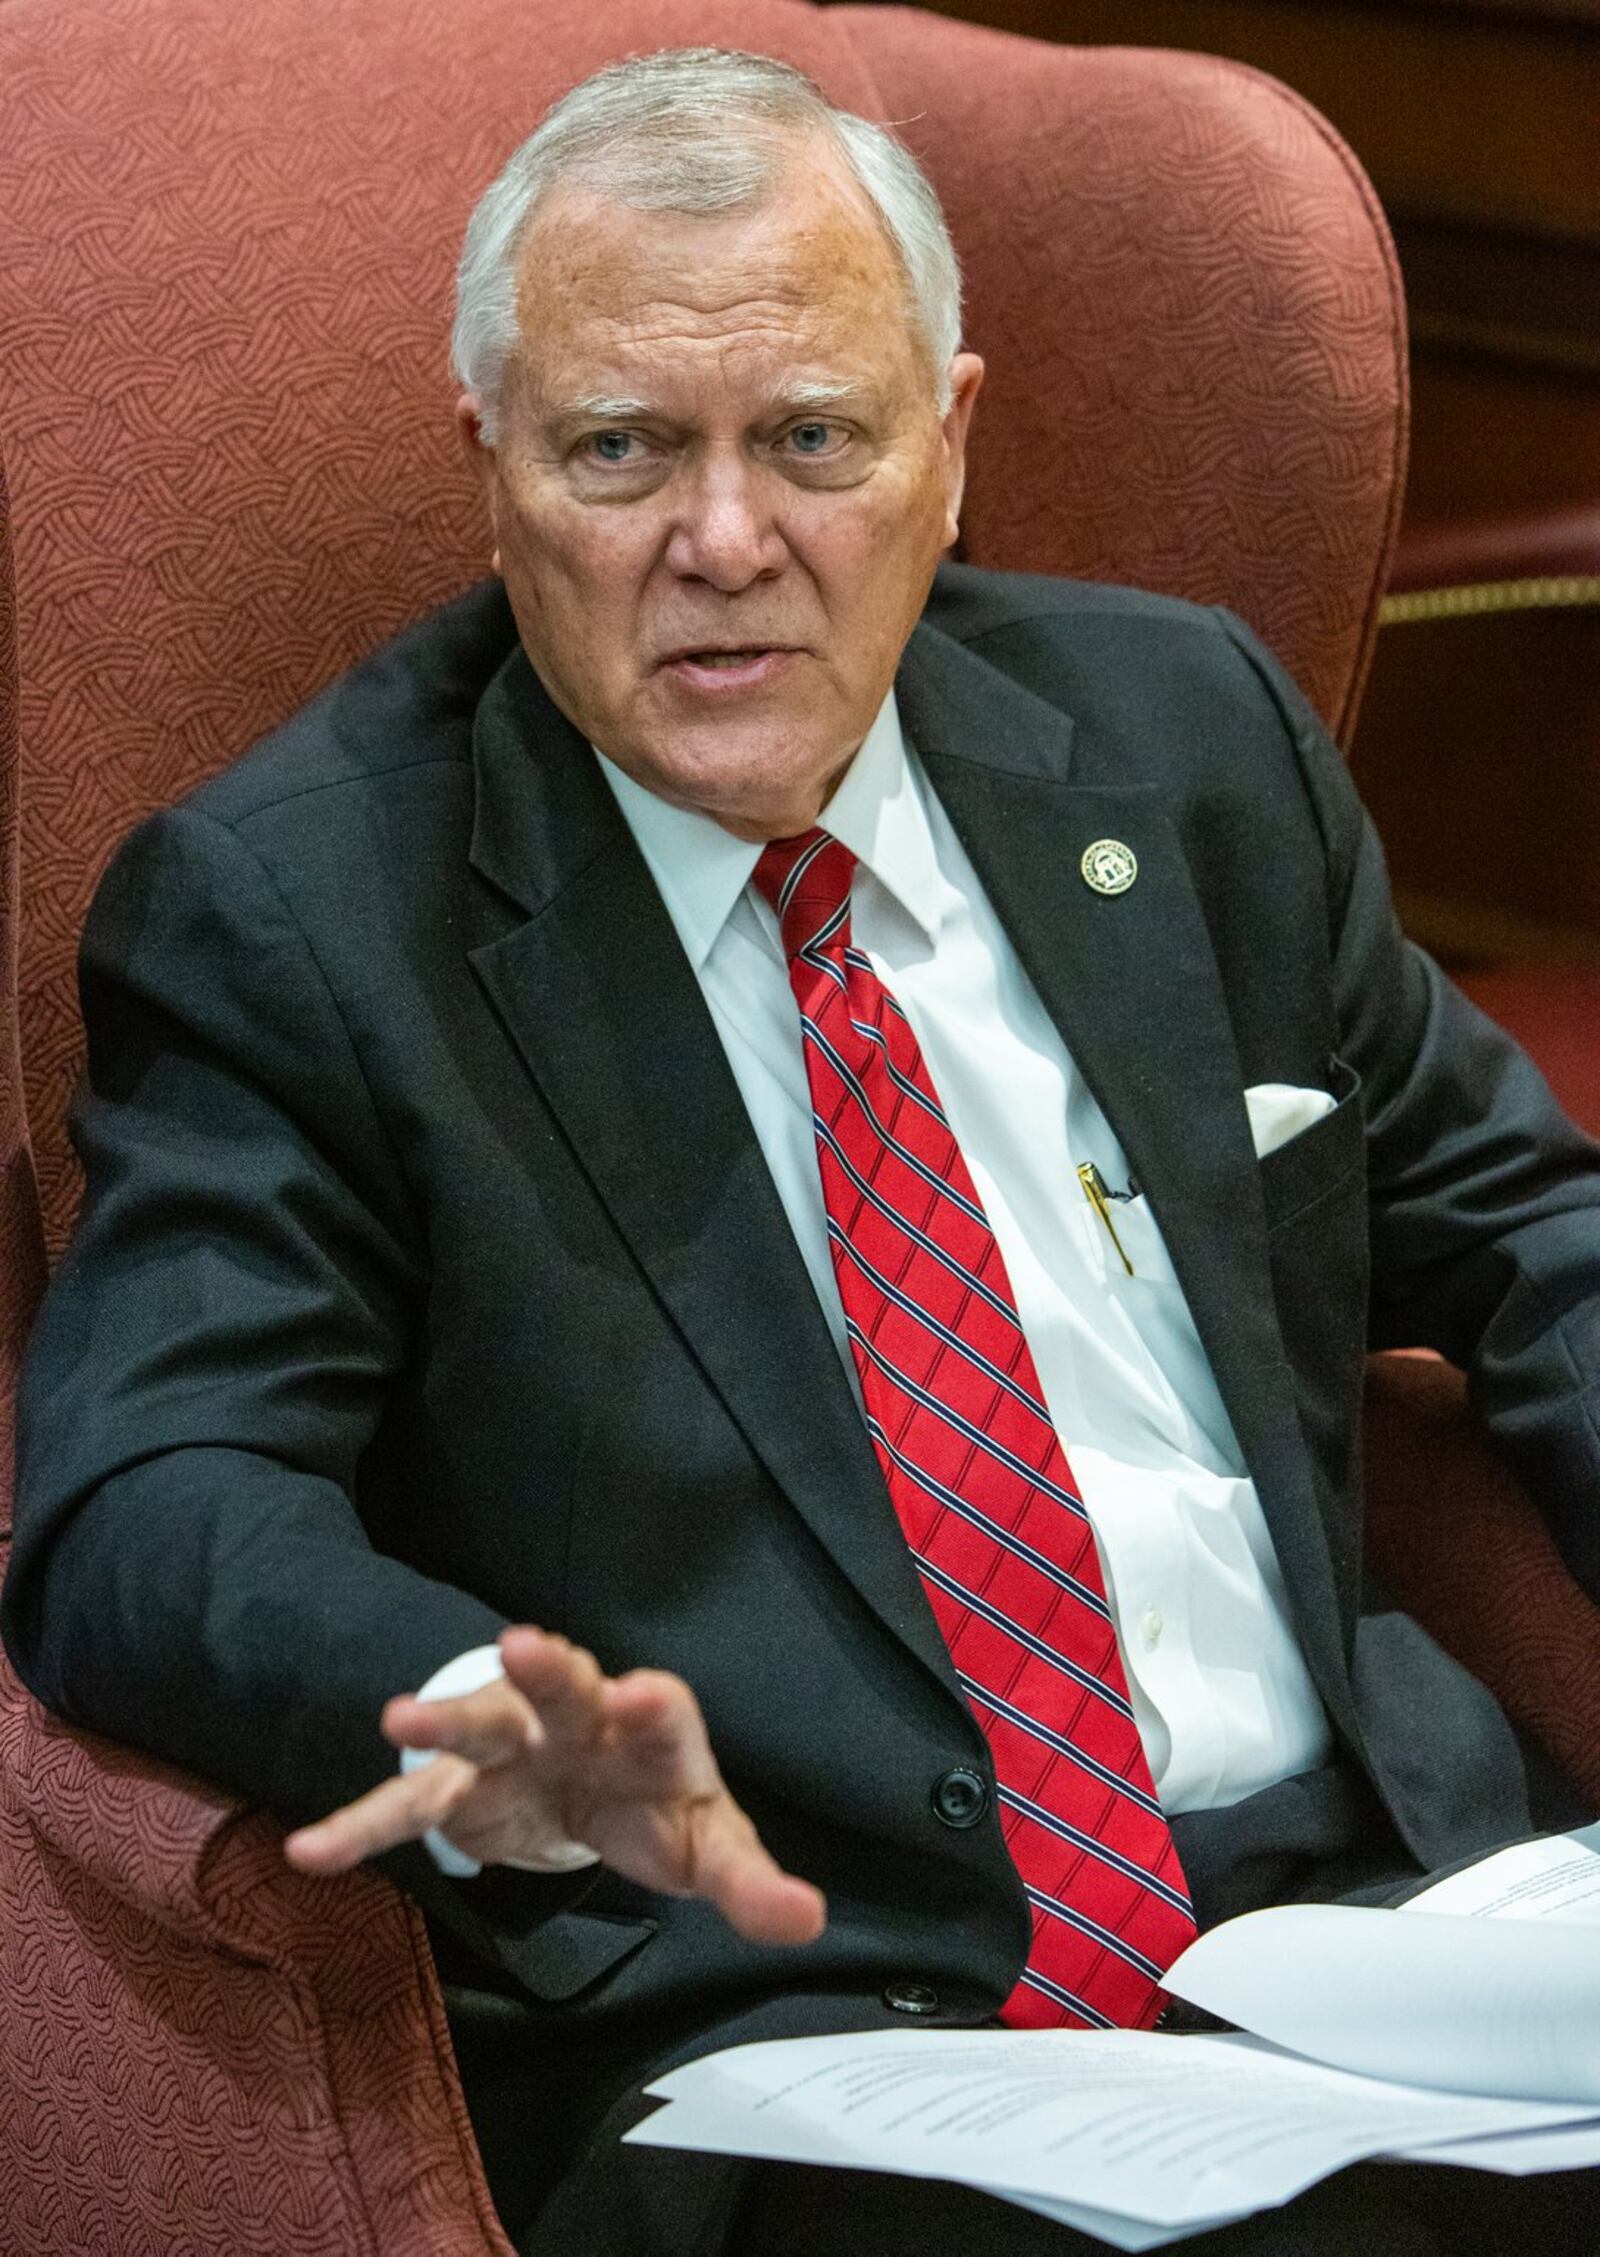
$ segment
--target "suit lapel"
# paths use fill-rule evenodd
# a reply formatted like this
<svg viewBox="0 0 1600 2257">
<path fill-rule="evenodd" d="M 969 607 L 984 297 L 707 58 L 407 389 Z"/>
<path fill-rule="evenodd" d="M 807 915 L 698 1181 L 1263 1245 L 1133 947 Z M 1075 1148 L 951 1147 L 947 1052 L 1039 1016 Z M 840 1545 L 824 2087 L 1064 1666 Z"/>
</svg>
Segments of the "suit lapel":
<svg viewBox="0 0 1600 2257">
<path fill-rule="evenodd" d="M 514 653 L 479 704 L 474 744 L 479 794 L 472 863 L 526 913 L 525 921 L 471 954 L 474 968 L 503 1024 L 632 1253 L 755 1452 L 868 1606 L 959 1697 L 952 1669 L 895 1521 L 863 1422 L 693 971 L 642 858 L 586 744 L 551 704 L 521 651 Z"/>
<path fill-rule="evenodd" d="M 955 1694 L 955 1677 L 894 1518 L 864 1426 L 692 969 L 624 820 L 582 740 L 551 704 L 519 649 L 481 700 L 474 743 L 479 795 L 473 865 L 525 912 L 525 920 L 471 955 L 479 979 L 615 1224 L 756 1454 L 873 1613 Z M 905 727 L 1039 994 L 1149 1196 L 1270 1525 L 1308 1665 L 1333 1717 L 1355 1736 L 1335 1583 L 1273 1308 L 1264 1211 L 1231 1021 L 1182 846 L 1154 787 L 1069 781 L 1067 716 L 934 630 L 918 627 L 896 683 Z M 1084 848 L 1104 836 L 1124 841 L 1138 855 L 1138 881 L 1120 897 L 1096 895 L 1079 873 Z"/>
<path fill-rule="evenodd" d="M 1155 787 L 1068 781 L 1071 723 L 1063 714 L 938 632 L 920 626 L 910 643 L 897 687 L 902 718 L 929 776 L 1072 1059 L 1094 1093 L 1154 1210 L 1274 1537 L 1307 1663 L 1333 1715 L 1354 1731 L 1335 1583 L 1272 1299 L 1265 1212 L 1243 1095 L 1242 1069 L 1210 940 L 1181 843 Z M 1136 883 L 1116 897 L 1094 892 L 1079 868 L 1086 847 L 1106 837 L 1131 846 L 1139 862 Z"/>
</svg>

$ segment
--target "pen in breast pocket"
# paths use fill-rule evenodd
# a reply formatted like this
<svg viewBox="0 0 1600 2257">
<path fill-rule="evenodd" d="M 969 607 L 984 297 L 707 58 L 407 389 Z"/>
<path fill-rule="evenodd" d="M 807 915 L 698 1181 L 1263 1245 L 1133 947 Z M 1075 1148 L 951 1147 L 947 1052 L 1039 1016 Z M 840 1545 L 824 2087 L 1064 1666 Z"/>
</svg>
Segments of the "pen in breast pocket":
<svg viewBox="0 0 1600 2257">
<path fill-rule="evenodd" d="M 1079 1165 L 1077 1173 L 1086 1198 L 1105 1229 L 1127 1274 L 1134 1275 L 1134 1267 L 1123 1246 L 1112 1218 L 1110 1202 L 1112 1197 L 1097 1166 L 1091 1162 Z"/>
</svg>

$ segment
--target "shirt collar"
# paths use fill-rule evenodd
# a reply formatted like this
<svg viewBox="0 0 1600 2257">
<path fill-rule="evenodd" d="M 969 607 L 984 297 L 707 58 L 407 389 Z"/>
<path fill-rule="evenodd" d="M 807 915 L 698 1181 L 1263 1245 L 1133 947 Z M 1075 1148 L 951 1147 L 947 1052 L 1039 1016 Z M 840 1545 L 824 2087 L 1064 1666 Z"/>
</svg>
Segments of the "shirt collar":
<svg viewBox="0 0 1600 2257">
<path fill-rule="evenodd" d="M 936 937 L 939 913 L 939 878 L 933 839 L 891 691 L 821 816 L 822 827 L 846 846 L 903 907 L 930 940 Z M 659 889 L 695 971 L 699 973 L 754 871 L 761 847 L 737 838 L 704 813 L 665 801 L 622 771 L 595 748 L 599 765 Z"/>
</svg>

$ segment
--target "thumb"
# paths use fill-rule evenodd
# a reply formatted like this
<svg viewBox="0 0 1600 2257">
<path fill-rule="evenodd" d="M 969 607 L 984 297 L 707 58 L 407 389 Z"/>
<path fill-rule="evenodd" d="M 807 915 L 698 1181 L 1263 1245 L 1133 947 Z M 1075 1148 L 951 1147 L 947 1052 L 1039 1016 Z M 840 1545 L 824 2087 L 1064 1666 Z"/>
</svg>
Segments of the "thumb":
<svg viewBox="0 0 1600 2257">
<path fill-rule="evenodd" d="M 725 1791 L 716 1799 L 691 1810 L 692 1842 L 689 1887 L 715 1904 L 738 1933 L 755 1943 L 795 1946 L 816 1941 L 826 1925 L 826 1902 L 820 1890 L 784 1870 L 762 1844 L 752 1824 Z"/>
</svg>

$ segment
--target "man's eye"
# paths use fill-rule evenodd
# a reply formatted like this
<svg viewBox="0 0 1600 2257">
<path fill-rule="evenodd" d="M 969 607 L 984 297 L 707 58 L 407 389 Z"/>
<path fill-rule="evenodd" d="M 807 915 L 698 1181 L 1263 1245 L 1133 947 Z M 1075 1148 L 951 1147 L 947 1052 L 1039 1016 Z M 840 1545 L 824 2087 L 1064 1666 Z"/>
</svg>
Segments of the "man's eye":
<svg viewBox="0 0 1600 2257">
<path fill-rule="evenodd" d="M 589 451 L 602 462 L 621 464 L 631 460 L 639 442 L 634 434 L 623 430 L 606 430 L 591 435 L 586 443 Z"/>
<path fill-rule="evenodd" d="M 794 426 L 788 434 L 789 442 L 796 453 L 805 456 L 820 456 L 832 451 L 840 435 L 838 427 L 828 422 L 810 421 Z"/>
</svg>

